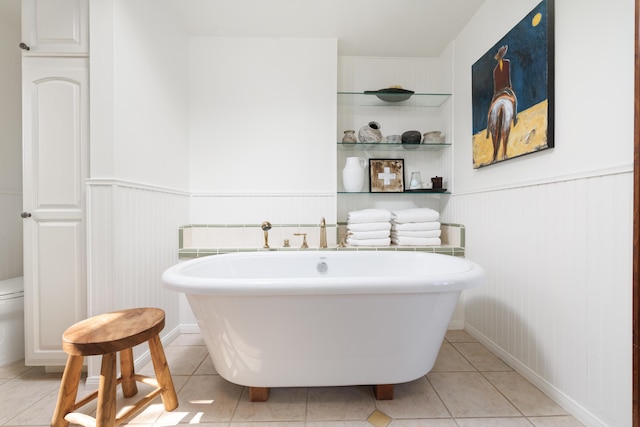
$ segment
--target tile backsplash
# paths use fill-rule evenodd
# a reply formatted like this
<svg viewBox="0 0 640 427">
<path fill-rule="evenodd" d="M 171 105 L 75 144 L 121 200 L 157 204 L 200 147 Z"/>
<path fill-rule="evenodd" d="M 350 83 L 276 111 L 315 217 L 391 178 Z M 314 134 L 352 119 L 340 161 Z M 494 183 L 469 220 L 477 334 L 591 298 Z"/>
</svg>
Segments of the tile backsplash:
<svg viewBox="0 0 640 427">
<path fill-rule="evenodd" d="M 264 247 L 264 233 L 260 224 L 190 224 L 179 227 L 179 247 L 181 254 L 185 255 L 191 251 L 197 252 L 201 251 L 219 253 L 218 249 L 254 250 Z M 268 233 L 268 242 L 271 249 L 285 248 L 285 240 L 288 240 L 290 248 L 297 249 L 301 247 L 303 240 L 302 232 L 307 234 L 307 243 L 310 249 L 317 249 L 319 245 L 320 227 L 316 224 L 273 224 Z M 464 256 L 465 230 L 464 225 L 456 224 L 441 224 L 442 247 L 431 247 L 436 252 L 444 252 L 453 248 L 451 255 Z M 335 248 L 339 242 L 341 236 L 346 230 L 346 224 L 326 224 L 327 242 L 329 248 Z"/>
</svg>

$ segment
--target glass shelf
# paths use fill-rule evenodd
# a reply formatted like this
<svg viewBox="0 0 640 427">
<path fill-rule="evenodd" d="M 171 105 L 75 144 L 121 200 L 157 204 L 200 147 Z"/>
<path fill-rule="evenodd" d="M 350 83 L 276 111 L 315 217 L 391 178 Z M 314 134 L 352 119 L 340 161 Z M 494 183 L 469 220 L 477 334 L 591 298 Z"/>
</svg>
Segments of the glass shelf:
<svg viewBox="0 0 640 427">
<path fill-rule="evenodd" d="M 401 195 L 412 194 L 431 195 L 437 195 L 435 196 L 443 195 L 449 195 L 452 193 L 449 191 L 445 191 L 413 190 L 410 190 L 402 192 L 370 192 L 368 191 L 354 192 L 338 191 L 337 194 L 340 195 Z"/>
<path fill-rule="evenodd" d="M 383 143 L 346 143 L 338 142 L 337 147 L 338 151 L 360 151 L 364 150 L 371 151 L 394 151 L 398 150 L 415 151 L 437 151 L 451 146 L 451 143 L 420 144 Z"/>
<path fill-rule="evenodd" d="M 382 101 L 373 94 L 366 94 L 362 92 L 338 92 L 338 105 L 371 106 L 378 106 L 391 107 L 395 106 L 404 107 L 410 106 L 419 107 L 438 107 L 451 97 L 451 94 L 443 93 L 414 93 L 408 100 L 397 102 L 390 102 Z"/>
</svg>

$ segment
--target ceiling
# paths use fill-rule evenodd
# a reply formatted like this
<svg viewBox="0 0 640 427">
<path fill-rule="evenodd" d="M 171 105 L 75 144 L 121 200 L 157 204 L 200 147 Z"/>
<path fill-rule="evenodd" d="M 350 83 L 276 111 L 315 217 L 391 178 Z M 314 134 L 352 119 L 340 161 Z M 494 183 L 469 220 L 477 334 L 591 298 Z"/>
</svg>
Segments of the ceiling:
<svg viewBox="0 0 640 427">
<path fill-rule="evenodd" d="M 474 15 L 485 0 L 168 0 L 172 7 L 185 25 L 190 35 L 197 36 L 289 38 L 338 38 L 338 55 L 351 56 L 416 57 L 438 57 L 443 50 L 461 31 Z"/>
</svg>

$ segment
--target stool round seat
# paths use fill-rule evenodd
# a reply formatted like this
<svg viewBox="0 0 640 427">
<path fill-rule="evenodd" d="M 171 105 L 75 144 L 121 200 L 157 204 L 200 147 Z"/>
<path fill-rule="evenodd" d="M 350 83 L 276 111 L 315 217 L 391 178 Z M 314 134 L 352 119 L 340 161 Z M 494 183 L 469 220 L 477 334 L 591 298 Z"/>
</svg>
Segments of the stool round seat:
<svg viewBox="0 0 640 427">
<path fill-rule="evenodd" d="M 116 352 L 138 345 L 147 341 L 152 337 L 159 334 L 165 326 L 165 315 L 163 310 L 156 308 L 136 308 L 101 314 L 81 321 L 71 326 L 63 333 L 62 348 L 68 354 L 82 356 L 99 355 Z"/>
<path fill-rule="evenodd" d="M 178 407 L 178 401 L 170 371 L 159 335 L 165 325 L 165 312 L 158 308 L 134 308 L 101 314 L 81 321 L 71 326 L 63 333 L 62 348 L 68 355 L 59 390 L 58 399 L 51 423 L 51 427 L 68 427 L 70 423 L 77 424 L 87 427 L 116 427 L 125 422 L 151 402 L 156 396 L 160 395 L 166 411 L 172 411 Z M 98 389 L 76 402 L 79 384 L 81 377 L 84 357 L 101 355 L 101 369 Z M 149 351 L 156 378 L 135 373 L 133 351 L 133 347 L 148 342 Z M 134 403 L 127 402 L 119 413 L 117 410 L 117 386 L 121 385 L 124 398 L 132 397 L 138 393 L 137 381 L 153 387 L 149 393 Z M 91 416 L 78 410 L 97 398 L 96 417 Z M 118 355 L 120 362 L 120 374 L 118 377 L 117 364 Z"/>
</svg>

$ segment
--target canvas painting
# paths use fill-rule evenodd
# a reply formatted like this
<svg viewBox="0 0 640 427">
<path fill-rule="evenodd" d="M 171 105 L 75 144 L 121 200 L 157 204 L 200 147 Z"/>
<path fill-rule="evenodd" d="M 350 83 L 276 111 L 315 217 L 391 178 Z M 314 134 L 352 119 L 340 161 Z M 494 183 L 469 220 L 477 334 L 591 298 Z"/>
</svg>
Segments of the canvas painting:
<svg viewBox="0 0 640 427">
<path fill-rule="evenodd" d="M 370 181 L 370 192 L 378 193 L 379 192 L 404 192 L 404 159 L 369 159 Z"/>
<path fill-rule="evenodd" d="M 472 71 L 473 167 L 478 168 L 554 147 L 554 49 L 553 0 L 544 0 L 473 64 Z"/>
</svg>

